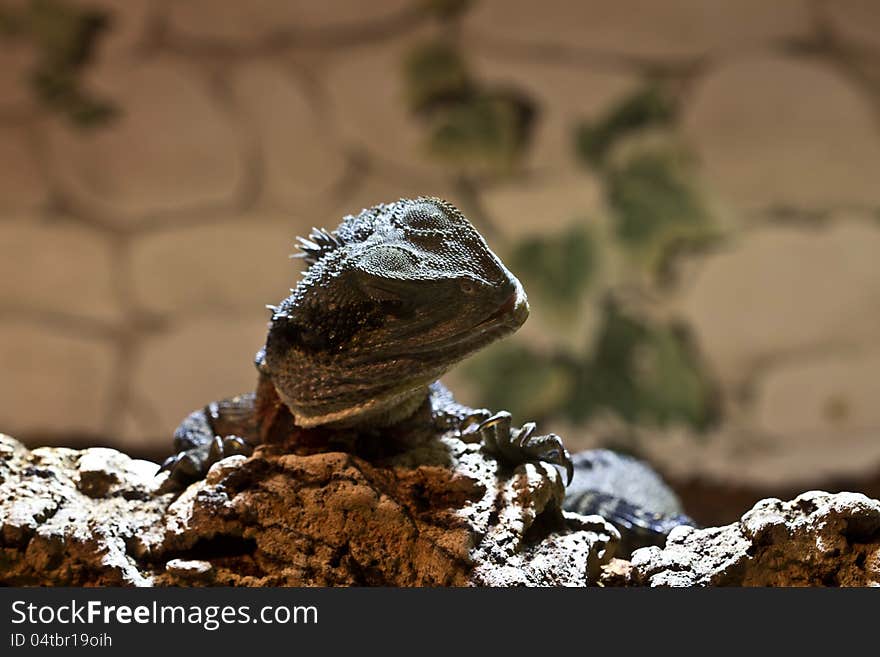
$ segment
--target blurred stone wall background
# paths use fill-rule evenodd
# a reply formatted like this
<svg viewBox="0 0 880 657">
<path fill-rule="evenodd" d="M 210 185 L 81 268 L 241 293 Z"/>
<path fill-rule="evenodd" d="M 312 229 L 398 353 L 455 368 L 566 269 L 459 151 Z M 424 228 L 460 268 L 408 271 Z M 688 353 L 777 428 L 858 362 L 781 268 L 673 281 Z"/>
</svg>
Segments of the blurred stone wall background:
<svg viewBox="0 0 880 657">
<path fill-rule="evenodd" d="M 449 198 L 470 216 L 527 287 L 533 315 L 520 334 L 467 363 L 447 381 L 464 402 L 510 410 L 562 434 L 573 449 L 606 444 L 648 457 L 678 482 L 699 481 L 771 491 L 880 476 L 880 4 L 871 0 L 543 0 L 258 0 L 1 0 L 0 28 L 0 430 L 32 443 L 107 444 L 159 459 L 177 422 L 194 407 L 253 387 L 252 355 L 263 340 L 267 310 L 298 280 L 299 262 L 288 260 L 294 236 L 378 202 L 424 193 Z"/>
</svg>

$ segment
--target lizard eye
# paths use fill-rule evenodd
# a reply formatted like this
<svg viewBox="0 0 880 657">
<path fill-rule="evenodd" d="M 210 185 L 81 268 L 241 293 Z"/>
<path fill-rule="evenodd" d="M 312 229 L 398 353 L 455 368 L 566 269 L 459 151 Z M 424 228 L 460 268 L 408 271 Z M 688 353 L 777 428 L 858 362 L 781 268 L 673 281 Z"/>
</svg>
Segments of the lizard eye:
<svg viewBox="0 0 880 657">
<path fill-rule="evenodd" d="M 386 246 L 381 246 L 370 249 L 363 255 L 359 262 L 359 267 L 364 271 L 370 274 L 381 277 L 395 277 L 412 272 L 416 265 L 415 256 L 406 250 L 398 247 Z"/>
</svg>

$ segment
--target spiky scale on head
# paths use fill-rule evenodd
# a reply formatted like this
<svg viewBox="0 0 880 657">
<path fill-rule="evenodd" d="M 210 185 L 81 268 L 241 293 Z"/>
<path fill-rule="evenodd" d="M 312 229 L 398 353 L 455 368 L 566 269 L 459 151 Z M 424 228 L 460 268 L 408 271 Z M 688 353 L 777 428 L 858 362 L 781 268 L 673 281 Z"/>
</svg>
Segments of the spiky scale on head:
<svg viewBox="0 0 880 657">
<path fill-rule="evenodd" d="M 308 238 L 298 237 L 296 245 L 300 252 L 290 256 L 304 258 L 309 265 L 314 264 L 327 253 L 343 245 L 342 241 L 334 235 L 321 228 L 314 227 Z"/>
<path fill-rule="evenodd" d="M 378 205 L 346 217 L 333 233 L 316 228 L 298 244 L 309 267 L 291 295 L 273 308 L 266 345 L 255 358 L 261 375 L 256 394 L 247 397 L 244 405 L 232 399 L 220 403 L 224 411 L 199 410 L 180 426 L 175 438 L 177 454 L 165 463 L 173 476 L 188 479 L 204 474 L 211 463 L 263 440 L 265 430 L 271 432 L 279 397 L 292 412 L 293 421 L 303 427 L 326 426 L 367 428 L 394 424 L 410 416 L 432 394 L 428 429 L 457 430 L 463 437 L 472 430 L 461 423 L 478 414 L 485 420 L 474 428 L 485 450 L 496 456 L 503 468 L 541 460 L 564 467 L 570 480 L 571 458 L 557 435 L 535 436 L 533 422 L 513 431 L 509 414 L 483 411 L 461 413 L 451 398 L 444 401 L 436 380 L 458 360 L 519 328 L 529 313 L 523 288 L 454 205 L 432 197 Z"/>
<path fill-rule="evenodd" d="M 310 267 L 290 296 L 274 310 L 266 346 L 266 368 L 280 395 L 301 425 L 391 423 L 426 396 L 426 388 L 456 362 L 493 341 L 514 332 L 525 320 L 529 310 L 522 287 L 457 207 L 441 199 L 425 197 L 378 205 L 346 217 L 333 233 L 317 229 L 299 244 Z"/>
</svg>

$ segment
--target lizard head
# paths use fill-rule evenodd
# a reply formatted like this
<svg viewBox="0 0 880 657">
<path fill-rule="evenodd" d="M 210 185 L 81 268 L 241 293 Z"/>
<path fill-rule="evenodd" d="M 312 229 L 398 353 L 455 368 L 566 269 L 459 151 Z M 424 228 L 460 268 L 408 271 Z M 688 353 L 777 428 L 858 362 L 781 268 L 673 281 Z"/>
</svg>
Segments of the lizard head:
<svg viewBox="0 0 880 657">
<path fill-rule="evenodd" d="M 456 207 L 438 198 L 421 198 L 378 205 L 346 218 L 333 234 L 316 229 L 308 239 L 301 239 L 300 250 L 310 266 L 300 283 L 273 313 L 266 348 L 266 369 L 280 395 L 303 426 L 334 423 L 358 424 L 369 418 L 380 418 L 414 398 L 455 363 L 492 342 L 517 330 L 528 316 L 528 304 L 521 284 L 486 244 L 484 239 Z"/>
</svg>

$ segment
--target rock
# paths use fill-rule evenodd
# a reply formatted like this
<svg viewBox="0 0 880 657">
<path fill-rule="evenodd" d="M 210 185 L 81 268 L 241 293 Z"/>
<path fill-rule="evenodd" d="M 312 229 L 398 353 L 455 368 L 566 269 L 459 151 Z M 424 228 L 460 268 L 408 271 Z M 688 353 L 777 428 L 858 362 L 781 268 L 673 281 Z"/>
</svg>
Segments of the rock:
<svg viewBox="0 0 880 657">
<path fill-rule="evenodd" d="M 665 548 L 652 547 L 634 551 L 629 573 L 625 575 L 628 585 L 666 586 L 880 586 L 880 502 L 857 493 L 830 494 L 811 490 L 788 502 L 773 498 L 760 501 L 736 523 L 718 528 L 696 529 L 681 526 L 670 533 Z M 626 571 L 618 566 L 613 573 L 606 572 L 606 583 L 620 583 L 620 573 Z"/>
<path fill-rule="evenodd" d="M 731 386 L 741 383 L 756 365 L 793 353 L 815 351 L 822 345 L 845 344 L 873 344 L 880 328 L 880 313 L 873 301 L 880 292 L 880 278 L 876 274 L 876 255 L 880 249 L 880 229 L 869 222 L 841 217 L 839 221 L 808 231 L 789 226 L 772 225 L 750 231 L 728 249 L 698 259 L 700 271 L 677 303 L 677 312 L 692 328 L 707 357 L 723 382 Z"/>
<path fill-rule="evenodd" d="M 378 162 L 389 162 L 398 173 L 395 182 L 416 178 L 424 185 L 431 185 L 430 181 L 443 179 L 446 169 L 443 164 L 431 157 L 426 143 L 428 128 L 406 107 L 407 90 L 403 66 L 412 51 L 432 39 L 435 33 L 431 30 L 418 29 L 403 36 L 373 44 L 366 44 L 350 51 L 346 56 L 334 58 L 322 74 L 327 90 L 329 117 L 342 141 L 368 153 Z"/>
<path fill-rule="evenodd" d="M 510 194 L 518 193 L 526 203 L 538 204 L 549 196 L 550 205 L 547 213 L 541 208 L 536 215 L 530 216 L 531 207 L 516 209 L 505 219 L 522 222 L 528 228 L 539 231 L 543 223 L 534 219 L 554 212 L 561 205 L 576 205 L 577 210 L 565 220 L 591 212 L 601 196 L 598 181 L 590 180 L 587 171 L 581 166 L 572 143 L 574 128 L 582 121 L 593 123 L 601 118 L 615 104 L 640 87 L 640 77 L 619 69 L 585 68 L 545 61 L 540 58 L 518 58 L 514 60 L 475 47 L 467 52 L 478 78 L 493 86 L 517 89 L 533 100 L 538 106 L 531 146 L 524 155 L 524 164 L 542 172 L 546 177 L 526 191 L 517 184 L 507 185 Z M 562 193 L 555 189 L 558 174 L 570 182 L 570 172 L 577 171 L 584 189 L 578 190 L 571 186 Z M 489 186 L 488 194 L 497 188 Z M 592 197 L 585 201 L 584 196 Z"/>
<path fill-rule="evenodd" d="M 105 498 L 117 495 L 140 497 L 142 493 L 130 493 L 143 488 L 142 494 L 155 488 L 154 478 L 157 472 L 157 464 L 142 460 L 134 460 L 115 450 L 106 448 L 90 448 L 81 451 L 77 464 L 78 477 L 77 486 L 79 491 L 93 498 Z"/>
<path fill-rule="evenodd" d="M 604 586 L 626 586 L 632 577 L 632 571 L 633 567 L 631 562 L 624 559 L 612 558 L 608 563 L 603 566 L 602 571 L 601 579 Z"/>
<path fill-rule="evenodd" d="M 880 407 L 876 404 L 880 391 L 880 352 L 875 350 L 845 354 L 825 354 L 811 358 L 805 357 L 790 363 L 783 362 L 768 371 L 759 381 L 755 391 L 756 401 L 756 418 L 763 432 L 776 436 L 808 436 L 812 433 L 820 434 L 827 449 L 840 450 L 849 433 L 869 432 L 876 441 L 875 427 L 880 426 Z"/>
<path fill-rule="evenodd" d="M 15 41 L 11 40 L 4 40 L 3 48 L 0 48 L 0 111 L 7 112 L 26 112 L 33 111 L 33 98 L 30 87 L 24 82 L 36 63 L 38 56 L 36 50 L 23 40 Z"/>
<path fill-rule="evenodd" d="M 880 14 L 877 3 L 870 0 L 837 0 L 837 2 L 829 3 L 826 11 L 831 22 L 839 36 L 858 45 L 868 48 L 877 48 L 880 44 Z"/>
<path fill-rule="evenodd" d="M 213 566 L 209 561 L 173 559 L 166 563 L 166 571 L 171 574 L 181 579 L 209 581 L 213 578 L 214 572 Z"/>
<path fill-rule="evenodd" d="M 133 460 L 113 450 L 104 449 L 74 450 L 63 448 L 42 448 L 29 451 L 10 437 L 0 434 L 0 582 L 4 585 L 55 585 L 148 586 L 154 577 L 140 562 L 150 551 L 149 545 L 161 539 L 160 524 L 165 509 L 174 496 L 158 493 L 157 485 L 164 479 L 155 477 L 156 465 Z"/>
<path fill-rule="evenodd" d="M 259 447 L 251 458 L 231 457 L 213 465 L 206 479 L 176 493 L 154 463 L 133 460 L 115 450 L 46 448 L 29 451 L 8 436 L 0 436 L 0 584 L 15 585 L 368 585 L 581 586 L 596 582 L 603 563 L 611 558 L 619 535 L 601 518 L 560 512 L 563 489 L 559 472 L 549 465 L 527 464 L 507 473 L 477 445 L 465 443 L 450 433 L 438 439 L 418 440 L 396 447 L 393 454 L 375 455 L 301 448 L 303 435 Z"/>
<path fill-rule="evenodd" d="M 505 472 L 475 444 L 465 443 L 450 433 L 436 439 L 398 444 L 390 455 L 318 450 L 321 434 L 311 431 L 305 444 L 302 435 L 260 446 L 252 457 L 234 456 L 214 464 L 206 479 L 176 492 L 165 475 L 156 476 L 157 464 L 134 460 L 112 449 L 27 448 L 0 433 L 0 585 L 101 586 L 203 585 L 582 586 L 600 583 L 606 586 L 880 586 L 880 501 L 855 493 L 806 492 L 789 502 L 763 499 L 736 524 L 713 528 L 678 527 L 670 533 L 666 546 L 637 549 L 630 560 L 613 559 L 620 534 L 600 517 L 560 512 L 561 475 L 549 465 L 527 464 Z"/>
<path fill-rule="evenodd" d="M 182 39 L 198 42 L 219 42 L 231 45 L 245 45 L 261 43 L 261 39 L 296 38 L 314 31 L 329 30 L 370 30 L 375 22 L 380 24 L 408 10 L 410 5 L 409 0 L 392 0 L 379 3 L 366 3 L 355 0 L 338 0 L 332 3 L 314 2 L 278 2 L 274 0 L 258 0 L 252 3 L 220 2 L 213 0 L 190 0 L 170 4 L 166 8 L 170 31 Z"/>
<path fill-rule="evenodd" d="M 563 489 L 559 474 L 552 466 L 527 464 L 507 475 L 476 446 L 448 434 L 439 439 L 413 443 L 393 455 L 369 458 L 348 452 L 289 453 L 295 449 L 291 443 L 261 445 L 250 459 L 231 458 L 214 465 L 206 480 L 192 485 L 167 509 L 162 553 L 186 559 L 210 560 L 214 566 L 214 583 L 219 585 L 290 586 L 316 585 L 457 586 L 586 585 L 595 581 L 602 563 L 610 558 L 619 535 L 603 519 L 560 512 Z M 169 570 L 159 579 L 162 584 L 184 584 L 178 574 Z"/>
<path fill-rule="evenodd" d="M 234 455 L 223 459 L 212 465 L 208 471 L 205 478 L 206 482 L 211 485 L 219 484 L 228 475 L 234 470 L 242 465 L 248 458 L 243 455 Z"/>
<path fill-rule="evenodd" d="M 110 21 L 110 28 L 102 33 L 97 44 L 97 58 L 104 61 L 135 56 L 137 49 L 146 39 L 150 20 L 155 18 L 156 6 L 149 0 L 75 0 L 75 4 L 82 9 L 107 13 Z"/>
</svg>

